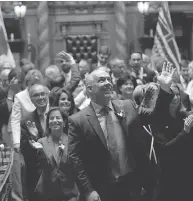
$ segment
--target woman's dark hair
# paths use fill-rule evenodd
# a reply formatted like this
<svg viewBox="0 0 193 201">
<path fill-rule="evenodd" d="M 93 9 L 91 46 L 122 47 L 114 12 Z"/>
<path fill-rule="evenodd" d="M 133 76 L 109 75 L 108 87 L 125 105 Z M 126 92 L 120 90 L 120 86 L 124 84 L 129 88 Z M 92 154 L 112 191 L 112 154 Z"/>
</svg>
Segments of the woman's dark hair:
<svg viewBox="0 0 193 201">
<path fill-rule="evenodd" d="M 137 85 L 136 79 L 131 75 L 129 74 L 131 73 L 127 72 L 125 74 L 120 77 L 117 81 L 116 86 L 117 84 L 117 90 L 120 95 L 121 93 L 120 89 L 123 84 L 124 84 L 129 80 L 131 80 L 132 84 L 133 84 L 134 88 L 135 89 Z"/>
<path fill-rule="evenodd" d="M 49 89 L 50 87 L 50 90 L 54 88 L 54 87 L 58 87 L 62 88 L 65 81 L 65 79 L 63 75 L 61 73 L 59 76 L 54 79 L 51 79 L 49 80 L 50 84 L 49 82 L 50 86 Z"/>
<path fill-rule="evenodd" d="M 49 119 L 51 112 L 55 111 L 59 111 L 62 117 L 63 121 L 63 122 L 69 118 L 64 114 L 62 113 L 59 107 L 50 107 L 50 109 L 47 115 L 46 124 L 46 134 L 49 135 L 50 135 L 49 120 Z M 65 130 L 65 127 L 62 129 Z"/>
<path fill-rule="evenodd" d="M 64 93 L 68 95 L 68 99 L 71 103 L 71 107 L 69 112 L 69 116 L 73 114 L 74 113 L 76 109 L 73 96 L 72 97 L 72 93 L 71 93 L 67 90 L 63 88 L 57 87 L 55 87 L 50 91 L 49 98 L 50 107 L 59 107 L 59 99 L 62 93 Z"/>
<path fill-rule="evenodd" d="M 19 83 L 24 83 L 25 75 L 21 69 L 19 68 L 13 68 L 8 75 L 8 77 L 9 83 L 14 77 L 18 79 Z"/>
</svg>

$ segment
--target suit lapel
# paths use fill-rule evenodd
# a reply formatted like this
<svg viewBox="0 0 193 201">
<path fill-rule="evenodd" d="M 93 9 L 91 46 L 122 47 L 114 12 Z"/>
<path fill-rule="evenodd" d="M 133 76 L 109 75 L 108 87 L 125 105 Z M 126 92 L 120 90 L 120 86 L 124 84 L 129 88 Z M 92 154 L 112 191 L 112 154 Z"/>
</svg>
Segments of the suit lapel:
<svg viewBox="0 0 193 201">
<path fill-rule="evenodd" d="M 48 137 L 46 137 L 45 143 L 44 145 L 46 150 L 46 154 L 50 161 L 56 165 L 54 166 L 58 166 L 57 160 L 58 162 L 56 150 L 54 146 L 50 136 Z"/>
<path fill-rule="evenodd" d="M 126 118 L 122 102 L 118 100 L 114 100 L 113 102 L 112 100 L 112 104 L 114 108 L 115 112 L 115 114 L 119 120 L 120 123 L 126 135 L 128 136 L 129 132 L 128 134 L 128 128 L 126 120 Z"/>
<path fill-rule="evenodd" d="M 94 111 L 94 110 L 90 104 L 89 107 L 88 107 L 86 115 L 89 122 L 93 128 L 100 139 L 104 146 L 108 149 L 105 137 L 99 122 L 97 117 Z"/>
</svg>

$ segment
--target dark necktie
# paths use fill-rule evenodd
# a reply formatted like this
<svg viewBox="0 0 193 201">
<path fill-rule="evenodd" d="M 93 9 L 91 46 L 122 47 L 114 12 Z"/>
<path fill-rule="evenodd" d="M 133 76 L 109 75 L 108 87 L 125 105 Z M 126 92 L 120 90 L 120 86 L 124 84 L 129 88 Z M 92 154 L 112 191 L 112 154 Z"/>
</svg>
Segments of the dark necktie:
<svg viewBox="0 0 193 201">
<path fill-rule="evenodd" d="M 44 132 L 45 132 L 46 128 L 45 116 L 42 114 L 39 115 L 41 125 Z"/>
<path fill-rule="evenodd" d="M 117 143 L 115 135 L 116 135 L 115 133 L 113 121 L 112 116 L 110 112 L 110 108 L 108 107 L 104 107 L 104 112 L 106 119 L 107 138 L 107 145 L 110 153 L 111 159 L 111 164 L 112 174 L 116 177 L 118 177 L 120 172 L 119 161 L 119 156 Z"/>
</svg>

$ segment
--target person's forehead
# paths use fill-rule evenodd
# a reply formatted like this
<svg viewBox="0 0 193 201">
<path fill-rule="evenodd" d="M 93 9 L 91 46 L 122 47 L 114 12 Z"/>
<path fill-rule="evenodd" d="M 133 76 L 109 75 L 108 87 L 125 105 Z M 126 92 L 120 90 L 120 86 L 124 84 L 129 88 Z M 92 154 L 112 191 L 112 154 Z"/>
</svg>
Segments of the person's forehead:
<svg viewBox="0 0 193 201">
<path fill-rule="evenodd" d="M 95 78 L 110 77 L 109 73 L 108 73 L 105 71 L 97 71 L 94 75 Z"/>
<path fill-rule="evenodd" d="M 44 92 L 46 91 L 44 86 L 36 86 L 31 89 L 31 93 L 34 94 Z"/>
<path fill-rule="evenodd" d="M 79 63 L 79 65 L 83 65 L 82 66 L 87 64 L 86 61 L 81 60 Z"/>
<path fill-rule="evenodd" d="M 101 52 L 99 55 L 103 57 L 104 57 L 108 58 L 109 56 L 109 54 L 103 53 Z"/>
<path fill-rule="evenodd" d="M 60 96 L 61 99 L 61 97 L 64 98 L 62 97 L 68 98 L 68 94 L 67 93 L 63 91 Z"/>
<path fill-rule="evenodd" d="M 116 65 L 114 66 L 124 66 L 124 64 L 125 66 L 124 61 L 120 61 L 122 60 L 118 61 Z"/>
<path fill-rule="evenodd" d="M 52 117 L 55 116 L 60 116 L 61 117 L 62 116 L 60 111 L 58 110 L 55 110 L 51 111 L 49 116 L 51 117 L 52 115 Z"/>
<path fill-rule="evenodd" d="M 131 55 L 131 59 L 135 59 L 138 58 L 136 59 L 140 58 L 141 60 L 141 54 L 139 53 L 134 53 Z"/>
</svg>

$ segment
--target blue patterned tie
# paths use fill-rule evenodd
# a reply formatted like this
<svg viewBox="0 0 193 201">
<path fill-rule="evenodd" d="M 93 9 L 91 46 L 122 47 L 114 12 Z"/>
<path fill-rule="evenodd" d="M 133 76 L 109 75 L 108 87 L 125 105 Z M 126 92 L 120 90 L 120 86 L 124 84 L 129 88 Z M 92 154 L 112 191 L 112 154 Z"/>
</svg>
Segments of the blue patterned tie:
<svg viewBox="0 0 193 201">
<path fill-rule="evenodd" d="M 107 138 L 107 145 L 110 153 L 111 159 L 111 167 L 113 176 L 118 177 L 120 173 L 119 158 L 118 148 L 116 139 L 115 134 L 114 126 L 112 116 L 110 112 L 110 108 L 106 106 L 103 109 L 106 119 Z"/>
</svg>

